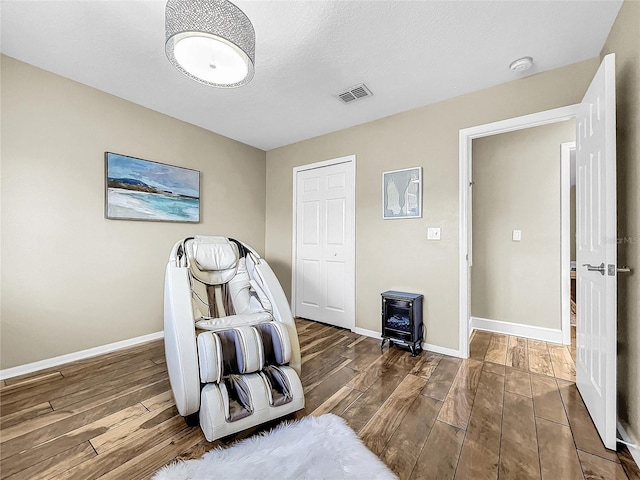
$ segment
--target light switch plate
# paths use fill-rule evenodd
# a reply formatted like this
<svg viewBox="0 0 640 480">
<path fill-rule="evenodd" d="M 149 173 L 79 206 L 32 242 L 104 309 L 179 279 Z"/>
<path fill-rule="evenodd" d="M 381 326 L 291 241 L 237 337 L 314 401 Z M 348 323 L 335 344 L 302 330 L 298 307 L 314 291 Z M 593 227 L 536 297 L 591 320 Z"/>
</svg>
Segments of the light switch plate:
<svg viewBox="0 0 640 480">
<path fill-rule="evenodd" d="M 428 227 L 427 235 L 427 239 L 430 240 L 440 240 L 441 238 L 441 228 L 439 227 Z"/>
<path fill-rule="evenodd" d="M 522 237 L 522 233 L 521 230 L 513 230 L 512 235 L 512 240 L 515 241 L 521 241 Z"/>
</svg>

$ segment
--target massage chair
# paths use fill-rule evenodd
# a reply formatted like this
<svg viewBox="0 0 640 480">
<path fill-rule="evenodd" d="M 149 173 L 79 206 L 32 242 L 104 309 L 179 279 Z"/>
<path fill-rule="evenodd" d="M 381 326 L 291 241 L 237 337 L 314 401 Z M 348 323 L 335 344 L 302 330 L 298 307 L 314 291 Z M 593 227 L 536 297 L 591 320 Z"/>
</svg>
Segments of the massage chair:
<svg viewBox="0 0 640 480">
<path fill-rule="evenodd" d="M 250 246 L 229 237 L 197 236 L 179 241 L 173 247 L 166 270 L 164 300 L 164 336 L 166 359 L 170 382 L 177 409 L 190 425 L 200 424 L 207 440 L 211 441 L 294 412 L 304 407 L 304 395 L 299 377 L 301 365 L 300 350 L 295 324 L 283 290 L 269 265 Z"/>
</svg>

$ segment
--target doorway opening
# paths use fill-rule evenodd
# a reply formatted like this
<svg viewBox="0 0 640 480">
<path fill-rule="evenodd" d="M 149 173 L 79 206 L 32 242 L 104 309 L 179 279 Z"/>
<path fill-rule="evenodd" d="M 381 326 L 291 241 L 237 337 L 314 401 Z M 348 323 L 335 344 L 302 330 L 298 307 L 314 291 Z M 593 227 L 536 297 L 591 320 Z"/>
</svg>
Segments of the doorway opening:
<svg viewBox="0 0 640 480">
<path fill-rule="evenodd" d="M 514 118 L 460 130 L 460 161 L 459 165 L 460 183 L 460 207 L 459 292 L 459 312 L 460 354 L 463 358 L 467 358 L 469 354 L 469 343 L 470 335 L 474 327 L 471 309 L 472 296 L 471 285 L 471 271 L 474 261 L 472 220 L 473 216 L 472 199 L 473 184 L 472 171 L 472 140 L 510 132 L 571 120 L 575 120 L 578 110 L 578 104 Z M 569 327 L 565 333 L 564 322 L 561 331 L 550 329 L 535 329 L 539 339 L 557 343 L 570 344 L 571 339 Z M 568 251 L 566 261 L 560 264 L 560 280 L 569 294 L 570 288 L 570 272 L 571 268 Z M 525 328 L 524 332 L 517 328 L 506 333 L 522 336 L 531 336 L 530 329 Z M 541 333 L 548 336 L 540 338 Z M 567 231 L 567 240 L 569 235 Z"/>
<path fill-rule="evenodd" d="M 575 363 L 575 343 L 577 312 L 577 293 L 576 284 L 577 280 L 576 257 L 576 174 L 576 141 L 563 143 L 560 145 L 561 171 L 561 216 L 562 220 L 561 229 L 562 252 L 561 257 L 563 263 L 570 262 L 569 279 L 562 277 L 562 321 L 563 343 L 571 346 L 572 357 Z"/>
<path fill-rule="evenodd" d="M 569 264 L 570 255 L 564 258 L 562 232 L 563 215 L 561 197 L 561 144 L 575 140 L 575 121 L 569 120 L 473 139 L 473 158 L 471 196 L 471 249 L 474 253 L 473 263 L 470 268 L 471 318 L 470 328 L 555 343 L 563 343 L 562 315 L 569 317 L 569 309 L 563 312 L 562 306 L 569 306 L 569 282 L 561 282 L 562 262 Z M 570 337 L 566 328 L 567 344 Z"/>
</svg>

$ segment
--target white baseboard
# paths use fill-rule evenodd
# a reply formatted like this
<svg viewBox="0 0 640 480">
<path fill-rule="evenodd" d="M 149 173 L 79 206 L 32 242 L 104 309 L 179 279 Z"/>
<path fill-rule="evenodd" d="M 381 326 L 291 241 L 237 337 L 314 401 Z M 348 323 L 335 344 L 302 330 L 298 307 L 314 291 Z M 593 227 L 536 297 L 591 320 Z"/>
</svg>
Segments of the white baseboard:
<svg viewBox="0 0 640 480">
<path fill-rule="evenodd" d="M 428 351 L 432 352 L 456 357 L 460 357 L 460 351 L 427 343 L 422 343 L 422 349 Z M 381 332 L 356 327 L 353 331 L 357 334 L 378 339 L 381 339 Z"/>
<path fill-rule="evenodd" d="M 422 349 L 428 351 L 435 353 L 441 354 L 454 357 L 462 358 L 459 350 L 440 346 L 432 344 L 426 343 L 422 343 Z"/>
<path fill-rule="evenodd" d="M 355 327 L 353 331 L 354 333 L 365 336 L 375 338 L 380 340 L 381 338 L 381 332 Z"/>
<path fill-rule="evenodd" d="M 471 331 L 478 329 L 492 332 L 534 339 L 552 343 L 563 344 L 562 329 L 553 329 L 512 323 L 476 317 L 471 317 Z"/>
<path fill-rule="evenodd" d="M 629 436 L 619 419 L 617 422 L 617 428 L 618 432 L 623 440 L 628 443 L 632 443 L 638 445 L 639 442 Z M 632 447 L 627 447 L 632 456 L 636 464 L 636 465 L 640 467 L 640 450 Z"/>
<path fill-rule="evenodd" d="M 0 380 L 34 372 L 40 370 L 91 357 L 111 352 L 132 346 L 163 338 L 163 332 L 161 331 L 105 345 L 84 350 L 51 358 L 27 364 L 0 370 Z"/>
</svg>

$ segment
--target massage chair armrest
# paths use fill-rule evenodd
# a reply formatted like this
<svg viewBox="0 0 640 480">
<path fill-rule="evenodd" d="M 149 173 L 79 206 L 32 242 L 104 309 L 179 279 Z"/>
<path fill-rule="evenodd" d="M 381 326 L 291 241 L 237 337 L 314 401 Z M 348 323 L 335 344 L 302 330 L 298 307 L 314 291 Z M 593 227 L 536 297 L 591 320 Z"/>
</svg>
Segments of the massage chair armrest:
<svg viewBox="0 0 640 480">
<path fill-rule="evenodd" d="M 188 268 L 177 266 L 171 262 L 167 266 L 165 278 L 164 315 L 164 338 L 166 359 L 170 382 L 178 411 L 183 417 L 197 412 L 200 407 L 200 381 L 193 311 Z"/>
<path fill-rule="evenodd" d="M 283 290 L 276 276 L 266 261 L 259 257 L 255 267 L 256 272 L 266 287 L 265 292 L 268 297 L 272 307 L 272 315 L 276 321 L 286 325 L 289 335 L 291 347 L 291 359 L 289 365 L 295 370 L 298 375 L 301 375 L 301 354 L 295 322 L 288 302 Z"/>
</svg>

